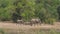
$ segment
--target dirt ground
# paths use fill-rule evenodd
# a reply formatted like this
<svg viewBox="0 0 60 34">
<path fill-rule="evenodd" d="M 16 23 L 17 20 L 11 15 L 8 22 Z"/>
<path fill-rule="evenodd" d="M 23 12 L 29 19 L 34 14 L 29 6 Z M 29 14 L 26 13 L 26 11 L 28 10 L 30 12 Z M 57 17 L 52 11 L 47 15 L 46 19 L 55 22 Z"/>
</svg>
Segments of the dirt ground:
<svg viewBox="0 0 60 34">
<path fill-rule="evenodd" d="M 35 25 L 32 26 L 28 25 L 19 24 L 8 22 L 0 22 L 0 28 L 11 29 L 26 29 L 35 28 L 33 29 L 37 28 L 41 29 L 39 28 L 46 29 L 51 29 L 49 28 L 56 29 L 60 29 L 60 22 L 57 22 L 53 25 L 44 24 L 38 25 L 33 26 Z"/>
</svg>

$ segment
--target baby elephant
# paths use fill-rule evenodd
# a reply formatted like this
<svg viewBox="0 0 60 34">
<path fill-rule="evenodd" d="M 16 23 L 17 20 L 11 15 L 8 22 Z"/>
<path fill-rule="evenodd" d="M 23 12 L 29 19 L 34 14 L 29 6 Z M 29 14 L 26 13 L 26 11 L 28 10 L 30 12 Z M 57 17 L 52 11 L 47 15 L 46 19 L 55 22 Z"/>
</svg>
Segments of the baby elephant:
<svg viewBox="0 0 60 34">
<path fill-rule="evenodd" d="M 40 19 L 31 19 L 30 23 L 32 27 L 33 23 L 35 25 L 36 24 L 40 24 L 41 26 L 41 22 Z"/>
</svg>

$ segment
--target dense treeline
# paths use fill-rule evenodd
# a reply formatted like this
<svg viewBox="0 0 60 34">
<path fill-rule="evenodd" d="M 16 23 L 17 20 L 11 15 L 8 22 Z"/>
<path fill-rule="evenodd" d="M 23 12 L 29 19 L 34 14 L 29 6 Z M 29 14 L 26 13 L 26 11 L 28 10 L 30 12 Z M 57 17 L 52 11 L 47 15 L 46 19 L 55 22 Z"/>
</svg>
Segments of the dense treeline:
<svg viewBox="0 0 60 34">
<path fill-rule="evenodd" d="M 5 20 L 3 21 L 8 20 L 12 20 L 12 16 L 14 12 L 15 13 L 23 17 L 21 18 L 26 21 L 28 21 L 33 18 L 40 18 L 42 22 L 48 23 L 52 23 L 56 21 L 57 20 L 59 16 L 57 11 L 57 7 L 60 6 L 60 0 L 0 0 L 0 21 Z M 16 10 L 16 8 L 17 8 L 17 9 Z"/>
</svg>

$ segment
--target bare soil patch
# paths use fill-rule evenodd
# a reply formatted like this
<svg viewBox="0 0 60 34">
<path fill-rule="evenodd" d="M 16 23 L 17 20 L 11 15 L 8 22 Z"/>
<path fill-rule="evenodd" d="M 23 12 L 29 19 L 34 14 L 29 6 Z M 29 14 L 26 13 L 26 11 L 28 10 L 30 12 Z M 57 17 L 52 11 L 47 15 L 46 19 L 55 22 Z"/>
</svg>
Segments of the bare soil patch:
<svg viewBox="0 0 60 34">
<path fill-rule="evenodd" d="M 37 25 L 33 26 L 35 25 L 32 26 L 28 25 L 18 24 L 10 22 L 6 21 L 8 22 L 0 22 L 0 28 L 11 29 L 32 29 L 30 28 L 35 29 L 52 29 L 50 28 L 55 29 L 60 29 L 60 22 L 57 22 L 53 25 L 44 24 L 40 25 Z"/>
</svg>

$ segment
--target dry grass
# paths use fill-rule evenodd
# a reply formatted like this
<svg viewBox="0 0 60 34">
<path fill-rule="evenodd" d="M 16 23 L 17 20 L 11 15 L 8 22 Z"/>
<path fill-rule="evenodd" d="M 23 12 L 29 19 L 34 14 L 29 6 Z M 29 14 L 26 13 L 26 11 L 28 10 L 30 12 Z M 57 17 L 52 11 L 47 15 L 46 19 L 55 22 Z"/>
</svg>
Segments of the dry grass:
<svg viewBox="0 0 60 34">
<path fill-rule="evenodd" d="M 36 29 L 29 29 L 23 30 L 25 29 L 21 30 L 23 29 L 16 30 L 12 29 L 2 29 L 4 33 L 5 34 L 60 34 L 60 30 L 50 29 L 38 29 L 34 28 Z"/>
<path fill-rule="evenodd" d="M 56 33 L 60 34 L 60 23 L 58 22 L 53 25 L 44 24 L 40 25 L 34 25 L 36 26 L 32 25 L 34 26 L 26 25 L 21 25 L 23 24 L 19 25 L 21 24 L 12 23 L 4 22 L 0 22 L 0 26 L 1 30 L 4 30 L 1 32 L 5 32 L 5 34 L 58 34 Z"/>
<path fill-rule="evenodd" d="M 33 25 L 33 26 L 20 24 L 12 23 L 4 22 L 0 22 L 0 28 L 4 28 L 13 29 L 25 29 L 36 28 L 40 28 L 38 29 L 42 28 L 45 29 L 49 29 L 53 28 L 56 29 L 60 29 L 60 23 L 58 22 L 53 25 L 46 24 L 38 25 Z"/>
</svg>

